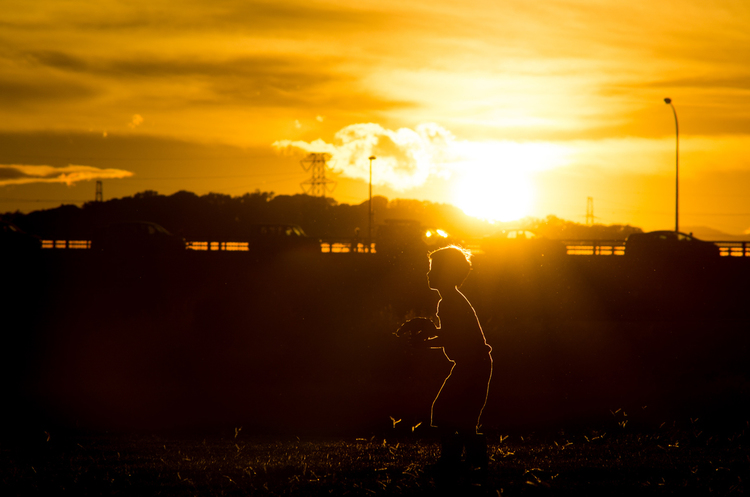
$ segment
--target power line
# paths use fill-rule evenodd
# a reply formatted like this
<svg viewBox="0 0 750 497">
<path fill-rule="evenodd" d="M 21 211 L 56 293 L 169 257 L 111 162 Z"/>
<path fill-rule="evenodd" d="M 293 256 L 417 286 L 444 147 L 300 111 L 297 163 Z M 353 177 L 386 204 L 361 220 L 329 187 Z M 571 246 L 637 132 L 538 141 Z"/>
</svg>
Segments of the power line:
<svg viewBox="0 0 750 497">
<path fill-rule="evenodd" d="M 285 176 L 291 177 L 300 175 L 299 173 L 293 172 L 287 172 L 285 173 L 265 173 L 251 174 L 233 175 L 211 176 L 191 176 L 175 177 L 171 176 L 159 177 L 149 177 L 135 176 L 121 179 L 132 181 L 170 180 L 210 179 L 226 179 L 239 178 L 262 177 Z"/>
<path fill-rule="evenodd" d="M 78 156 L 74 154 L 59 155 L 43 154 L 24 154 L 8 153 L 8 156 L 19 158 L 31 158 L 36 159 L 51 160 L 55 159 L 67 161 L 71 160 L 82 161 L 96 161 L 100 160 L 107 161 L 187 161 L 206 160 L 229 159 L 259 159 L 276 157 L 272 154 L 264 155 L 241 155 L 243 154 L 231 155 L 199 156 L 172 157 L 162 156 L 164 157 L 144 156 L 128 157 L 106 156 Z"/>
<path fill-rule="evenodd" d="M 84 200 L 70 199 L 31 199 L 9 198 L 0 198 L 0 203 L 18 202 L 49 203 L 53 202 L 76 203 L 83 203 L 91 201 L 91 199 Z"/>
</svg>

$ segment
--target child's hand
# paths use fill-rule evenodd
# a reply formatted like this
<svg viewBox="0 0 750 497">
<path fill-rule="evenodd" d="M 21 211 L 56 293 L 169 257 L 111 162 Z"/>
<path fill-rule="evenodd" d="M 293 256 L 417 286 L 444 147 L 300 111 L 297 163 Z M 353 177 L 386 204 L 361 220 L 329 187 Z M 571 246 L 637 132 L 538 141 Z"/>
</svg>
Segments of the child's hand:
<svg viewBox="0 0 750 497">
<path fill-rule="evenodd" d="M 416 346 L 421 345 L 431 337 L 435 335 L 436 329 L 434 324 L 429 318 L 416 318 L 406 322 L 395 332 L 398 337 L 408 338 L 412 346 Z"/>
</svg>

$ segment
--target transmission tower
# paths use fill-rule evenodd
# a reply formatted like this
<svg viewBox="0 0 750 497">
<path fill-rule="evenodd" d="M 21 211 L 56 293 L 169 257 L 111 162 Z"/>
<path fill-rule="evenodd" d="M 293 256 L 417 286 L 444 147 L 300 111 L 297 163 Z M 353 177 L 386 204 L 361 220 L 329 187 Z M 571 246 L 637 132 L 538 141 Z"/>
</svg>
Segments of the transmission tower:
<svg viewBox="0 0 750 497">
<path fill-rule="evenodd" d="M 591 227 L 594 223 L 594 210 L 593 197 L 587 197 L 586 225 Z"/>
<path fill-rule="evenodd" d="M 335 181 L 326 179 L 326 162 L 331 156 L 326 153 L 312 153 L 300 162 L 305 171 L 311 171 L 311 178 L 301 183 L 303 190 L 310 195 L 315 196 L 325 197 L 327 192 L 332 192 L 336 185 Z"/>
<path fill-rule="evenodd" d="M 102 181 L 97 179 L 96 184 L 95 202 L 102 202 L 103 200 L 103 188 Z"/>
</svg>

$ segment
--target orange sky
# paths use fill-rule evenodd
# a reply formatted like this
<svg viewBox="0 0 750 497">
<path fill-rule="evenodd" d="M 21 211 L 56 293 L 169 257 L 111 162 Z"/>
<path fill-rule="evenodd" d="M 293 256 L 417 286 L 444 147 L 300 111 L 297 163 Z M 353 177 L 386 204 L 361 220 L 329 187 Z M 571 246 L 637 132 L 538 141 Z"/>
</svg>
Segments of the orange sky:
<svg viewBox="0 0 750 497">
<path fill-rule="evenodd" d="M 367 198 L 368 156 L 375 155 L 373 176 L 376 194 L 454 203 L 481 216 L 504 218 L 553 215 L 584 223 L 588 196 L 593 198 L 598 223 L 630 223 L 648 230 L 674 228 L 675 122 L 664 97 L 672 97 L 680 123 L 680 227 L 708 226 L 732 235 L 750 230 L 750 163 L 748 141 L 750 130 L 750 4 L 742 0 L 687 0 L 680 2 L 579 0 L 532 2 L 522 0 L 399 2 L 385 0 L 350 2 L 212 0 L 103 2 L 38 0 L 32 10 L 26 1 L 4 0 L 0 38 L 0 211 L 37 209 L 94 199 L 94 179 L 103 179 L 105 198 L 129 195 L 148 189 L 167 195 L 181 189 L 237 195 L 258 189 L 284 194 L 301 193 L 300 183 L 309 177 L 298 164 L 306 151 L 331 152 L 331 177 L 339 181 L 333 196 L 341 202 L 358 203 Z"/>
</svg>

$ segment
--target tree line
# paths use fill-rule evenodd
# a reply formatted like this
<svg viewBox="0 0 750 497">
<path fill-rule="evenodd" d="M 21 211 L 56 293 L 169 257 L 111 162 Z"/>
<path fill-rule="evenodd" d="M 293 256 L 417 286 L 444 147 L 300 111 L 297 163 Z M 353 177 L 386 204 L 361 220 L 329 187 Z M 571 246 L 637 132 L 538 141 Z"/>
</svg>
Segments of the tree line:
<svg viewBox="0 0 750 497">
<path fill-rule="evenodd" d="M 363 238 L 368 235 L 369 200 L 357 205 L 341 204 L 329 197 L 317 197 L 304 194 L 280 195 L 258 190 L 238 196 L 215 193 L 200 195 L 186 191 L 179 191 L 171 195 L 162 195 L 152 190 L 146 190 L 135 195 L 98 202 L 87 202 L 81 206 L 69 205 L 26 213 L 6 213 L 2 217 L 26 231 L 47 239 L 89 239 L 96 227 L 120 221 L 148 221 L 158 223 L 170 231 L 181 235 L 190 240 L 242 240 L 251 225 L 262 224 L 298 224 L 308 235 L 319 238 L 345 238 L 353 236 L 357 228 Z M 389 200 L 381 195 L 372 198 L 373 221 L 372 232 L 375 237 L 377 225 L 382 224 L 388 219 L 414 219 L 426 226 L 440 228 L 460 238 L 477 238 L 510 227 L 508 223 L 495 225 L 469 216 L 453 205 L 409 199 Z M 628 225 L 584 225 L 550 215 L 543 219 L 529 217 L 514 223 L 511 227 L 533 230 L 537 235 L 555 239 L 625 239 L 629 233 L 642 231 Z"/>
</svg>

